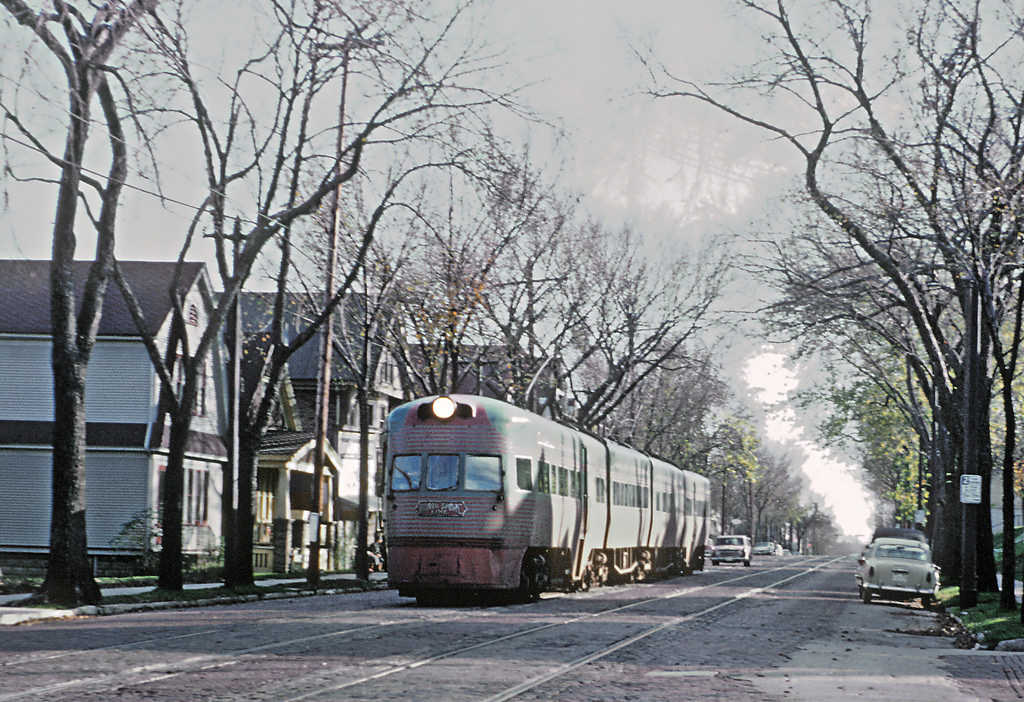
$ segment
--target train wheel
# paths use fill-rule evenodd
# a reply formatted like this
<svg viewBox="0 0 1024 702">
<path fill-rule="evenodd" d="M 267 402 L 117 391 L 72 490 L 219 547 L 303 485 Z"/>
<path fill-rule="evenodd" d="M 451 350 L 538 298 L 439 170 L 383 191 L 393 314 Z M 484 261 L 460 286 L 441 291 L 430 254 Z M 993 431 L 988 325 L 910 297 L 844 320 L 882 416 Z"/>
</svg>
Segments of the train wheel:
<svg viewBox="0 0 1024 702">
<path fill-rule="evenodd" d="M 579 591 L 586 592 L 590 590 L 594 582 L 594 575 L 591 568 L 588 564 L 584 569 L 581 580 L 578 584 L 577 588 Z"/>
<path fill-rule="evenodd" d="M 547 589 L 550 580 L 546 558 L 539 554 L 525 556 L 521 571 L 519 593 L 522 599 L 529 602 L 539 600 L 541 592 Z"/>
<path fill-rule="evenodd" d="M 591 577 L 592 584 L 599 587 L 606 585 L 609 579 L 608 558 L 606 554 L 602 552 L 594 552 L 588 570 Z"/>
</svg>

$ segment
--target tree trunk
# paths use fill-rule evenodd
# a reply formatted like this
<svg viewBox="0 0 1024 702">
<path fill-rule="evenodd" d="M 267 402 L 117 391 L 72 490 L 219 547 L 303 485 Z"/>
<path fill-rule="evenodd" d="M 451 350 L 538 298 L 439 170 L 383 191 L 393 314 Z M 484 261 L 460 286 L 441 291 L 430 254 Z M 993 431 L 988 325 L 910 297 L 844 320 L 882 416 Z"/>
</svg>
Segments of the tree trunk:
<svg viewBox="0 0 1024 702">
<path fill-rule="evenodd" d="M 178 408 L 171 422 L 168 460 L 164 477 L 164 494 L 162 518 L 163 531 L 162 548 L 160 555 L 158 588 L 166 590 L 177 591 L 183 590 L 183 512 L 184 490 L 184 460 L 191 422 L 191 403 L 182 403 L 186 408 L 184 412 Z M 179 416 L 187 412 L 187 417 Z"/>
<path fill-rule="evenodd" d="M 67 605 L 96 604 L 102 599 L 87 553 L 86 513 L 85 412 L 85 365 L 74 360 L 74 351 L 55 345 L 53 353 L 55 405 L 53 441 L 52 494 L 52 513 L 47 574 L 41 590 L 48 601 Z"/>
<path fill-rule="evenodd" d="M 48 600 L 64 604 L 98 604 L 101 595 L 88 560 L 86 522 L 86 472 L 85 459 L 86 437 L 85 389 L 89 347 L 83 353 L 78 344 L 73 268 L 76 240 L 74 231 L 82 160 L 88 132 L 90 88 L 84 84 L 70 94 L 70 118 L 54 224 L 50 274 L 50 302 L 54 396 L 54 420 L 52 442 L 52 492 L 50 542 L 47 575 L 41 591 Z"/>
<path fill-rule="evenodd" d="M 984 428 L 979 431 L 978 452 L 978 469 L 982 479 L 982 500 L 977 513 L 976 551 L 977 585 L 979 592 L 994 593 L 999 591 L 994 550 L 994 536 L 992 527 L 991 488 L 993 469 L 990 434 L 988 430 L 991 408 L 989 398 L 990 383 L 984 381 L 985 390 L 982 395 L 985 399 L 978 408 L 977 426 Z M 1012 519 L 1008 526 L 1012 532 Z"/>
<path fill-rule="evenodd" d="M 235 516 L 236 557 L 233 571 L 230 576 L 229 585 L 235 587 L 250 586 L 254 585 L 253 558 L 253 539 L 255 520 L 255 503 L 258 457 L 258 453 L 262 438 L 262 428 L 248 425 L 244 419 L 246 413 L 240 413 L 241 425 L 239 429 L 238 501 Z"/>
</svg>

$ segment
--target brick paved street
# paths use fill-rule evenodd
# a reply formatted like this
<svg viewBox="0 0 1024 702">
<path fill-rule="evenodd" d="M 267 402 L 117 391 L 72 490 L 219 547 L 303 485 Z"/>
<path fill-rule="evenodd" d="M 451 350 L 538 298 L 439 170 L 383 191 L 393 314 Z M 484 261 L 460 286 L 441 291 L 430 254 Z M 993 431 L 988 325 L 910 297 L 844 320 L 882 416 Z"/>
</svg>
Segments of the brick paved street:
<svg viewBox="0 0 1024 702">
<path fill-rule="evenodd" d="M 692 577 L 564 595 L 551 595 L 532 605 L 419 607 L 389 590 L 34 623 L 4 628 L 0 637 L 0 702 L 17 699 L 116 700 L 338 700 L 400 698 L 410 700 L 630 700 L 821 700 L 869 697 L 909 700 L 1021 699 L 1021 655 L 957 650 L 950 637 L 934 636 L 938 616 L 915 605 L 878 602 L 866 606 L 857 598 L 850 559 L 761 559 L 753 567 L 719 566 Z"/>
</svg>

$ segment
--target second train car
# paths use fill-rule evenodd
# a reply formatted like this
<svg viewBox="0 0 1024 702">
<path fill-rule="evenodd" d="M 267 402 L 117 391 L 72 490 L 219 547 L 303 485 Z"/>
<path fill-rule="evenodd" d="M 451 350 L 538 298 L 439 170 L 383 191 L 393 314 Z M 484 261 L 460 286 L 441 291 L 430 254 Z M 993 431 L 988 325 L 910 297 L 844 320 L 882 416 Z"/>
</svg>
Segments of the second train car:
<svg viewBox="0 0 1024 702">
<path fill-rule="evenodd" d="M 571 590 L 644 579 L 657 574 L 686 574 L 703 568 L 704 548 L 709 528 L 709 482 L 705 477 L 619 444 L 577 430 L 497 400 L 477 396 L 457 395 L 417 399 L 391 411 L 387 426 L 386 517 L 389 583 L 402 595 L 430 601 L 459 591 L 503 593 L 529 600 L 550 589 Z"/>
</svg>

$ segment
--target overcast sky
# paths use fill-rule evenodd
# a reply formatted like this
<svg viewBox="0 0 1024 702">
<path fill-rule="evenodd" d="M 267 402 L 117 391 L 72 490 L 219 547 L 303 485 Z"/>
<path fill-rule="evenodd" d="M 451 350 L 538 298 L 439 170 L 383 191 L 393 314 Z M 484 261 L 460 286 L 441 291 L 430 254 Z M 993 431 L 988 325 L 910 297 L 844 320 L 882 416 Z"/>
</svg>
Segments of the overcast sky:
<svg viewBox="0 0 1024 702">
<path fill-rule="evenodd" d="M 627 224 L 651 237 L 698 242 L 708 235 L 741 230 L 790 185 L 796 165 L 791 156 L 759 134 L 697 104 L 674 100 L 653 101 L 643 95 L 645 72 L 634 52 L 648 46 L 677 74 L 695 80 L 719 78 L 724 70 L 742 63 L 757 39 L 727 0 L 640 0 L 630 3 L 601 0 L 494 0 L 473 11 L 473 28 L 494 45 L 508 45 L 514 50 L 500 80 L 510 85 L 533 84 L 522 96 L 532 107 L 567 130 L 558 152 L 552 152 L 550 135 L 541 127 L 516 127 L 536 139 L 533 157 L 550 159 L 549 168 L 559 165 L 563 187 L 583 194 L 582 205 L 612 227 Z M 844 467 L 813 447 L 785 402 L 785 392 L 795 380 L 778 355 L 756 356 L 757 341 L 739 347 L 728 363 L 736 379 L 749 378 L 750 384 L 736 383 L 741 393 L 747 391 L 773 437 L 800 442 L 793 455 L 802 465 L 815 491 L 823 494 L 845 531 L 866 533 L 869 507 Z M 48 258 L 53 191 L 37 186 L 21 188 L 10 202 L 0 234 L 0 256 L 12 258 Z M 121 224 L 118 253 L 122 259 L 168 259 L 176 257 L 181 240 L 159 234 L 159 221 L 133 207 L 126 207 Z M 7 72 L 14 56 L 6 49 L 0 68 Z M 187 222 L 185 214 L 157 213 L 159 218 L 174 217 Z M 138 235 L 152 226 L 153 236 Z"/>
</svg>

